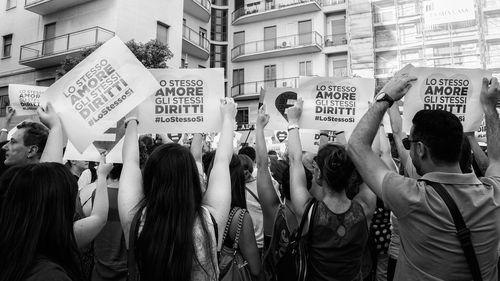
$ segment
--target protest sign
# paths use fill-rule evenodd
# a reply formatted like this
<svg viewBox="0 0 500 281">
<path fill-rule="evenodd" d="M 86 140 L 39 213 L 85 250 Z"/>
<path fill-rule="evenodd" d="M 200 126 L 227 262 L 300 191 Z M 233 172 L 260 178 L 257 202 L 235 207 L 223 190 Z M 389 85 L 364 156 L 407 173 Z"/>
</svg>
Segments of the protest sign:
<svg viewBox="0 0 500 281">
<path fill-rule="evenodd" d="M 288 124 L 287 118 L 285 112 L 286 109 L 293 106 L 298 96 L 298 88 L 270 88 L 265 90 L 264 104 L 266 104 L 266 110 L 270 117 L 269 123 L 267 124 L 266 129 L 273 130 L 283 130 L 287 128 Z"/>
<path fill-rule="evenodd" d="M 274 133 L 274 137 L 281 143 L 288 139 L 288 132 L 285 130 L 275 130 Z"/>
<path fill-rule="evenodd" d="M 11 107 L 16 110 L 16 116 L 23 116 L 35 114 L 37 109 L 41 104 L 41 99 L 47 87 L 34 86 L 28 85 L 13 84 L 9 84 L 8 89 L 9 99 Z"/>
<path fill-rule="evenodd" d="M 342 78 L 320 77 L 315 77 L 310 79 L 300 87 L 299 95 L 304 99 L 302 116 L 300 122 L 300 127 L 305 129 L 345 131 L 349 136 L 361 118 L 366 112 L 369 106 L 368 102 L 373 99 L 375 88 L 375 80 L 366 78 Z"/>
<path fill-rule="evenodd" d="M 482 120 L 478 130 L 475 131 L 475 137 L 478 142 L 481 142 L 486 143 L 487 141 L 487 136 L 486 134 L 487 132 L 485 119 L 483 117 L 483 120 Z M 497 108 L 497 111 L 500 116 L 500 108 Z"/>
<path fill-rule="evenodd" d="M 117 122 L 121 118 L 151 95 L 159 88 L 156 80 L 118 37 L 114 37 L 101 46 L 45 91 L 46 100 L 52 103 L 59 115 L 66 133 L 78 151 L 82 152 L 98 137 Z"/>
<path fill-rule="evenodd" d="M 125 118 L 122 118 L 112 127 L 107 130 L 82 152 L 81 154 L 69 139 L 68 141 L 63 159 L 66 160 L 94 161 L 96 162 L 100 162 L 100 153 L 107 150 L 106 161 L 108 163 L 123 163 L 122 158 L 122 151 L 125 132 L 124 123 Z"/>
<path fill-rule="evenodd" d="M 319 148 L 320 135 L 320 131 L 314 130 L 302 130 L 304 129 L 300 130 L 300 135 L 302 147 L 302 150 L 308 152 L 317 153 Z M 335 137 L 335 132 L 333 131 L 328 131 L 329 137 L 329 141 L 334 141 Z"/>
<path fill-rule="evenodd" d="M 177 133 L 200 133 L 219 132 L 220 130 L 222 121 L 220 111 L 220 99 L 224 98 L 224 78 L 223 69 L 150 69 L 151 72 L 157 80 L 159 90 L 139 106 L 139 119 L 140 121 L 138 129 L 140 133 L 176 132 Z"/>
<path fill-rule="evenodd" d="M 491 72 L 478 69 L 426 68 L 415 68 L 410 71 L 410 76 L 416 76 L 418 79 L 409 90 L 405 97 L 403 115 L 403 131 L 410 132 L 414 115 L 419 111 L 423 109 L 435 109 L 444 110 L 450 112 L 458 117 L 462 123 L 465 132 L 470 132 L 475 131 L 479 128 L 482 118 L 483 113 L 479 98 L 482 85 L 482 77 L 491 77 Z"/>
</svg>

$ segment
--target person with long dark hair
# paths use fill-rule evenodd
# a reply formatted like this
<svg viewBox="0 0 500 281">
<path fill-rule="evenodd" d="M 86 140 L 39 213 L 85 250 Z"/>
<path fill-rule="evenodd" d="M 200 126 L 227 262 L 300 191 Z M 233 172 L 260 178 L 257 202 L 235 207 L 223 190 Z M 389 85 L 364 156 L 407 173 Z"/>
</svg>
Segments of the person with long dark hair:
<svg viewBox="0 0 500 281">
<path fill-rule="evenodd" d="M 73 222 L 75 211 L 75 205 L 78 189 L 76 180 L 64 165 L 57 163 L 41 163 L 10 167 L 0 179 L 0 237 L 0 280 L 17 281 L 52 280 L 50 281 L 69 280 L 78 281 L 82 280 L 82 273 L 79 263 L 77 243 L 73 229 Z M 105 184 L 106 172 L 100 171 L 99 176 L 101 185 Z"/>
<path fill-rule="evenodd" d="M 362 280 L 362 260 L 369 234 L 368 226 L 374 211 L 376 197 L 360 179 L 344 145 L 332 143 L 322 146 L 313 160 L 313 180 L 318 185 L 317 197 L 313 199 L 307 188 L 306 178 L 302 162 L 302 151 L 299 133 L 299 123 L 302 112 L 303 101 L 299 99 L 293 107 L 287 109 L 289 140 L 290 174 L 290 188 L 291 198 L 298 221 L 304 217 L 306 221 L 303 234 L 308 234 L 308 280 Z M 346 188 L 354 184 L 360 186 L 359 192 L 352 201 L 347 197 Z M 307 213 L 306 208 L 311 200 L 318 200 Z"/>
<path fill-rule="evenodd" d="M 243 163 L 247 159 L 251 162 L 250 158 L 245 155 L 239 155 L 233 154 L 229 167 L 231 180 L 231 212 L 235 211 L 232 221 L 227 221 L 227 226 L 228 232 L 222 245 L 227 246 L 222 249 L 222 255 L 233 255 L 233 251 L 232 248 L 236 237 L 238 225 L 238 219 L 243 211 L 245 212 L 243 217 L 242 226 L 238 242 L 238 246 L 242 256 L 248 264 L 249 271 L 253 280 L 259 280 L 264 275 L 261 275 L 261 264 L 260 253 L 258 248 L 254 231 L 254 226 L 252 218 L 250 214 L 247 210 L 246 185 L 245 180 L 248 170 L 245 170 Z M 221 274 L 224 274 L 223 269 L 227 269 L 227 264 L 224 264 L 221 269 Z"/>
<path fill-rule="evenodd" d="M 136 263 L 129 261 L 129 269 L 137 270 L 137 275 L 133 271 L 129 279 L 153 281 L 158 280 L 218 280 L 217 254 L 217 236 L 220 241 L 228 217 L 231 200 L 231 187 L 229 171 L 229 165 L 232 153 L 232 135 L 236 112 L 236 105 L 230 97 L 221 101 L 222 127 L 219 145 L 206 192 L 203 194 L 195 160 L 188 148 L 175 143 L 165 144 L 156 148 L 147 161 L 142 174 L 139 165 L 139 152 L 137 134 L 138 121 L 135 112 L 130 113 L 126 121 L 126 130 L 123 151 L 123 168 L 119 185 L 118 202 L 119 214 L 127 245 Z M 137 224 L 131 224 L 135 220 Z"/>
</svg>

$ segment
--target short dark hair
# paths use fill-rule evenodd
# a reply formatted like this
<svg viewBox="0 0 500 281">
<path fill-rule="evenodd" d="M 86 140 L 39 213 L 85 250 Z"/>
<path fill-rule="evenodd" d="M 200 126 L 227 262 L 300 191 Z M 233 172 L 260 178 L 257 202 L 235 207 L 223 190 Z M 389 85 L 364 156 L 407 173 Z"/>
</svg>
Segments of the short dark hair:
<svg viewBox="0 0 500 281">
<path fill-rule="evenodd" d="M 449 112 L 441 110 L 421 110 L 413 117 L 413 133 L 412 138 L 422 142 L 429 148 L 432 161 L 447 163 L 455 163 L 459 161 L 461 155 L 463 135 L 463 128 L 459 118 Z"/>
<path fill-rule="evenodd" d="M 249 146 L 244 146 L 246 147 L 243 147 L 239 150 L 238 155 L 247 155 L 253 161 L 251 162 L 255 162 L 256 158 L 256 152 L 254 148 Z"/>
<path fill-rule="evenodd" d="M 36 145 L 38 148 L 37 154 L 40 156 L 42 154 L 46 144 L 49 133 L 49 129 L 40 123 L 34 122 L 25 121 L 17 125 L 17 129 L 24 129 L 23 142 L 25 146 Z"/>
</svg>

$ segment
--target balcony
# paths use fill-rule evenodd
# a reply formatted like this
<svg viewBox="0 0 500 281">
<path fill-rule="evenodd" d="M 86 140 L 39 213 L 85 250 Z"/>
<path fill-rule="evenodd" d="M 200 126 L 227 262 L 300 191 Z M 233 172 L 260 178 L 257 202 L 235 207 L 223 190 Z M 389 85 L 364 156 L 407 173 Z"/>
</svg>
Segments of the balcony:
<svg viewBox="0 0 500 281">
<path fill-rule="evenodd" d="M 193 16 L 207 23 L 210 19 L 211 13 L 211 5 L 210 0 L 184 0 L 184 12 Z"/>
<path fill-rule="evenodd" d="M 231 91 L 231 96 L 237 100 L 256 99 L 259 97 L 261 88 L 267 89 L 268 88 L 282 87 L 293 88 L 298 88 L 298 83 L 299 77 L 292 77 L 288 78 L 285 78 L 269 80 L 261 81 L 249 82 L 236 85 L 232 86 Z"/>
<path fill-rule="evenodd" d="M 37 14 L 41 15 L 45 15 L 49 14 L 75 6 L 88 2 L 93 0 L 25 0 L 25 9 Z"/>
<path fill-rule="evenodd" d="M 312 53 L 322 51 L 322 36 L 317 32 L 316 32 L 279 37 L 269 40 L 256 41 L 242 44 L 234 47 L 231 51 L 232 62 L 239 62 L 253 60 L 266 59 L 285 56 Z"/>
<path fill-rule="evenodd" d="M 77 56 L 85 49 L 106 41 L 114 36 L 114 32 L 105 29 L 100 27 L 93 27 L 91 28 L 67 34 L 44 40 L 39 41 L 21 46 L 20 55 L 20 64 L 35 68 L 40 68 L 52 66 L 60 64 L 67 56 Z"/>
<path fill-rule="evenodd" d="M 243 24 L 261 21 L 294 15 L 304 14 L 321 10 L 321 0 L 275 0 L 271 2 L 264 3 L 264 1 L 258 3 L 258 5 L 254 5 L 251 7 L 246 7 L 244 6 L 232 12 L 232 21 L 233 25 Z"/>
<path fill-rule="evenodd" d="M 374 26 L 379 26 L 392 25 L 396 24 L 396 14 L 395 10 L 389 10 L 385 11 L 375 12 L 373 14 L 373 20 Z"/>
<path fill-rule="evenodd" d="M 331 54 L 338 53 L 347 52 L 348 47 L 347 44 L 347 39 L 346 34 L 339 34 L 335 35 L 331 35 L 325 36 L 324 44 L 324 48 L 323 52 L 326 54 Z"/>
<path fill-rule="evenodd" d="M 347 6 L 346 4 L 346 0 L 323 0 L 323 4 L 322 2 L 323 8 L 323 12 L 326 13 L 330 13 L 342 11 L 345 11 Z"/>
<path fill-rule="evenodd" d="M 483 11 L 486 12 L 492 12 L 500 10 L 500 0 L 485 0 L 484 3 Z"/>
<path fill-rule="evenodd" d="M 194 30 L 185 25 L 183 27 L 183 33 L 182 50 L 186 53 L 203 60 L 207 60 L 209 58 L 210 50 L 210 44 L 207 38 L 203 36 L 200 36 L 200 34 Z"/>
</svg>

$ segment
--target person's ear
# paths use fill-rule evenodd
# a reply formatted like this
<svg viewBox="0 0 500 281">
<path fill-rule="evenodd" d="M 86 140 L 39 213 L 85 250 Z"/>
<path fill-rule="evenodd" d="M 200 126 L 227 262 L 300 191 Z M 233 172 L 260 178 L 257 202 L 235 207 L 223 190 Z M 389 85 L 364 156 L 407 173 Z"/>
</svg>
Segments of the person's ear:
<svg viewBox="0 0 500 281">
<path fill-rule="evenodd" d="M 28 159 L 35 157 L 38 153 L 38 151 L 39 149 L 37 145 L 32 145 L 28 147 L 28 151 L 27 156 Z"/>
<path fill-rule="evenodd" d="M 427 147 L 420 141 L 416 143 L 416 151 L 418 156 L 423 159 L 424 157 L 428 156 L 429 152 Z"/>
</svg>

